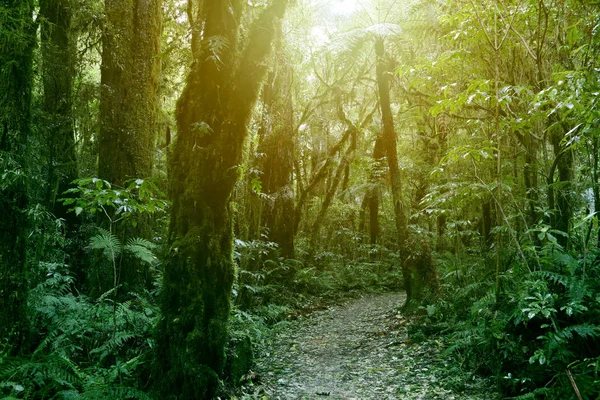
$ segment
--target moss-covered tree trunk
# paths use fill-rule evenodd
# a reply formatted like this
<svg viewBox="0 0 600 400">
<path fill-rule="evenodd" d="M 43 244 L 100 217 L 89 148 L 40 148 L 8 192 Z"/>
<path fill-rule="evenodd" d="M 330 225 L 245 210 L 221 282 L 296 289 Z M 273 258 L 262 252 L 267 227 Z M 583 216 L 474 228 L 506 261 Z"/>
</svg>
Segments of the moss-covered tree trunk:
<svg viewBox="0 0 600 400">
<path fill-rule="evenodd" d="M 68 208 L 58 200 L 66 190 L 71 187 L 71 182 L 77 178 L 77 164 L 74 133 L 72 117 L 72 92 L 74 73 L 74 61 L 75 49 L 71 26 L 72 12 L 72 5 L 70 0 L 40 0 L 42 68 L 42 77 L 44 92 L 44 110 L 47 115 L 49 134 L 49 177 L 48 198 L 49 206 L 56 217 L 65 220 L 68 228 L 72 229 L 76 225 L 77 220 L 74 213 L 67 212 Z"/>
<path fill-rule="evenodd" d="M 554 161 L 547 179 L 548 189 L 549 208 L 553 213 L 551 219 L 551 224 L 552 228 L 565 233 L 557 236 L 557 242 L 562 246 L 566 248 L 568 244 L 569 227 L 573 212 L 573 204 L 572 182 L 574 178 L 574 170 L 573 163 L 574 157 L 572 149 L 565 147 L 563 141 L 563 135 L 561 131 L 557 129 L 550 137 L 555 156 Z M 554 182 L 555 171 L 558 171 L 558 183 Z"/>
<path fill-rule="evenodd" d="M 373 148 L 372 157 L 373 164 L 369 175 L 369 180 L 367 192 L 364 199 L 365 205 L 368 210 L 369 220 L 369 243 L 373 246 L 377 244 L 380 230 L 379 217 L 380 189 L 381 180 L 384 169 L 385 150 L 383 144 L 382 135 L 378 134 Z"/>
<path fill-rule="evenodd" d="M 384 146 L 388 164 L 391 186 L 392 198 L 399 250 L 401 261 L 407 257 L 406 249 L 408 234 L 408 224 L 402 197 L 402 185 L 398 163 L 397 148 L 397 141 L 390 101 L 389 87 L 386 64 L 384 42 L 382 38 L 377 38 L 375 42 L 375 50 L 377 59 L 376 68 L 376 74 L 379 100 L 383 125 L 382 134 L 383 146 Z M 413 285 L 411 279 L 412 272 L 406 267 L 404 262 L 403 269 L 405 288 L 407 295 L 407 304 L 412 300 L 413 294 Z"/>
<path fill-rule="evenodd" d="M 241 164 L 247 123 L 258 95 L 274 33 L 287 4 L 287 0 L 276 0 L 263 11 L 251 25 L 244 47 L 240 42 L 240 24 L 247 3 L 236 0 L 230 2 L 202 2 L 202 7 L 197 7 L 196 23 L 202 25 L 202 54 L 197 57 L 188 75 L 186 86 L 177 105 L 178 134 L 170 163 L 172 208 L 170 232 L 170 254 L 165 265 L 161 305 L 163 316 L 157 332 L 156 389 L 165 398 L 190 399 L 207 399 L 213 396 L 225 364 L 225 348 L 228 338 L 227 324 L 230 308 L 231 287 L 234 279 L 232 217 L 229 207 L 231 194 L 238 177 L 237 166 Z"/>
<path fill-rule="evenodd" d="M 105 0 L 106 25 L 104 30 L 101 75 L 100 132 L 98 167 L 99 177 L 121 186 L 127 179 L 150 177 L 152 173 L 156 133 L 156 125 L 158 101 L 158 80 L 160 69 L 159 52 L 162 15 L 160 0 Z"/>
<path fill-rule="evenodd" d="M 294 194 L 292 181 L 294 164 L 294 137 L 292 91 L 292 68 L 287 64 L 281 48 L 275 58 L 276 63 L 263 89 L 263 95 L 264 103 L 262 135 L 259 152 L 264 154 L 260 162 L 262 189 L 266 195 L 262 209 L 264 226 L 268 228 L 268 238 L 278 244 L 283 257 L 294 258 Z"/>
<path fill-rule="evenodd" d="M 32 64 L 35 41 L 35 25 L 33 19 L 33 1 L 25 0 L 5 0 L 0 3 L 0 171 L 0 255 L 0 350 L 7 350 L 14 355 L 22 345 L 27 335 L 26 301 L 27 291 L 27 275 L 26 245 L 28 229 L 25 211 L 27 200 L 26 158 L 29 127 L 32 80 Z"/>
<path fill-rule="evenodd" d="M 539 216 L 536 207 L 539 201 L 537 192 L 538 188 L 538 174 L 537 147 L 536 139 L 531 134 L 525 133 L 523 136 L 523 141 L 525 153 L 525 165 L 523 169 L 523 175 L 526 193 L 526 197 L 528 205 L 527 223 L 532 226 L 538 222 Z"/>
<path fill-rule="evenodd" d="M 157 131 L 158 101 L 158 82 L 160 70 L 160 36 L 162 29 L 162 17 L 161 0 L 105 0 L 106 23 L 103 34 L 103 46 L 101 72 L 100 131 L 98 154 L 98 177 L 121 187 L 127 180 L 135 178 L 146 179 L 152 177 Z M 122 265 L 119 282 L 129 286 L 145 286 L 150 280 L 147 264 L 128 258 Z M 135 227 L 127 226 L 116 233 L 124 239 L 128 237 L 142 237 L 149 239 L 151 235 L 151 224 L 146 216 L 138 216 Z M 108 289 L 107 284 L 112 284 L 112 273 L 105 273 L 98 264 L 97 270 L 91 280 L 95 287 L 100 287 L 100 292 Z"/>
</svg>

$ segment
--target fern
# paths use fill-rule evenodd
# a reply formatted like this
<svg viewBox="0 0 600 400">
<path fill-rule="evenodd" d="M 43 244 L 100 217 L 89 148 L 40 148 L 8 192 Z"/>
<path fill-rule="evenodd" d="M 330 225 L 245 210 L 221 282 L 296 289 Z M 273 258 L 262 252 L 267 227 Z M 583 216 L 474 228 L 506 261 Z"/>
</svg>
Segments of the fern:
<svg viewBox="0 0 600 400">
<path fill-rule="evenodd" d="M 108 259 L 112 260 L 120 254 L 122 249 L 122 245 L 120 241 L 117 236 L 103 228 L 98 228 L 100 234 L 93 236 L 90 240 L 90 248 L 97 250 L 102 250 L 104 254 Z"/>
<path fill-rule="evenodd" d="M 531 277 L 535 279 L 541 279 L 566 288 L 569 284 L 570 278 L 566 275 L 554 272 L 542 270 L 543 271 L 535 271 L 531 273 Z"/>
<path fill-rule="evenodd" d="M 116 303 L 110 298 L 114 288 L 94 302 L 85 296 L 75 295 L 68 290 L 72 279 L 54 270 L 46 280 L 32 290 L 29 300 L 37 330 L 42 336 L 37 347 L 29 357 L 0 358 L 0 399 L 5 395 L 19 398 L 122 399 L 148 399 L 147 395 L 136 387 L 143 362 L 149 353 L 151 344 L 151 329 L 158 314 L 157 307 L 149 296 L 133 293 L 126 302 Z M 116 331 L 106 322 L 111 320 L 116 315 Z"/>
<path fill-rule="evenodd" d="M 124 248 L 124 250 L 129 252 L 135 257 L 146 263 L 151 264 L 157 264 L 157 259 L 152 250 L 156 249 L 157 246 L 151 242 L 142 238 L 130 238 Z"/>
</svg>

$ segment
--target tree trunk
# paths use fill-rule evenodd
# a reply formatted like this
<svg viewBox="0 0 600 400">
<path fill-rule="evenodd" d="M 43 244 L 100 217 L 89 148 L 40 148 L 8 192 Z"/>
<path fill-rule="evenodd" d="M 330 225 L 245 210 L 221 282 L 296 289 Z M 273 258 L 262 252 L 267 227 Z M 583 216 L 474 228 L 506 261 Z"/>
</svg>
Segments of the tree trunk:
<svg viewBox="0 0 600 400">
<path fill-rule="evenodd" d="M 77 218 L 73 212 L 67 212 L 69 207 L 62 204 L 58 199 L 62 197 L 64 192 L 72 186 L 71 182 L 77 178 L 77 163 L 74 132 L 72 118 L 72 92 L 74 73 L 74 62 L 75 48 L 71 29 L 72 7 L 69 0 L 40 0 L 40 16 L 42 16 L 41 33 L 42 65 L 42 79 L 44 91 L 44 110 L 47 114 L 49 130 L 49 183 L 48 200 L 49 206 L 56 217 L 65 220 L 69 232 L 77 225 Z"/>
<path fill-rule="evenodd" d="M 596 231 L 597 239 L 597 247 L 600 247 L 600 220 L 599 216 L 600 208 L 600 165 L 599 161 L 600 157 L 600 144 L 598 139 L 596 136 L 593 138 L 592 155 L 592 174 L 593 184 L 594 206 L 594 212 L 596 213 L 597 233 Z"/>
<path fill-rule="evenodd" d="M 268 238 L 279 245 L 282 257 L 294 258 L 294 196 L 292 179 L 294 166 L 294 137 L 292 91 L 292 69 L 285 60 L 282 51 L 278 51 L 276 59 L 276 65 L 263 89 L 263 135 L 260 147 L 260 153 L 265 153 L 259 166 L 263 173 L 261 179 L 263 192 L 267 195 L 263 209 L 264 224 L 268 229 Z"/>
<path fill-rule="evenodd" d="M 568 242 L 569 226 L 573 211 L 572 206 L 571 183 L 574 177 L 573 166 L 573 151 L 570 149 L 564 149 L 561 143 L 562 135 L 556 132 L 551 135 L 551 141 L 554 149 L 555 159 L 548 178 L 550 207 L 553 212 L 551 219 L 551 225 L 553 229 L 564 232 L 564 235 L 558 235 L 557 240 L 558 244 L 566 248 Z M 554 176 L 555 170 L 558 170 L 558 179 L 559 185 L 558 190 L 554 190 Z"/>
<path fill-rule="evenodd" d="M 69 239 L 66 252 L 70 257 L 68 261 L 76 283 L 80 290 L 85 282 L 88 269 L 86 263 L 87 258 L 82 243 L 82 238 L 78 237 L 79 219 L 74 212 L 69 212 L 69 206 L 65 206 L 59 199 L 72 196 L 64 193 L 75 185 L 71 184 L 78 176 L 78 170 L 75 135 L 73 127 L 72 93 L 75 71 L 76 40 L 71 26 L 72 14 L 72 0 L 40 0 L 41 29 L 42 81 L 43 84 L 45 121 L 48 138 L 48 179 L 47 204 L 50 211 L 64 222 L 64 233 Z"/>
<path fill-rule="evenodd" d="M 156 390 L 165 398 L 189 399 L 212 398 L 225 365 L 225 348 L 228 338 L 227 322 L 230 310 L 230 296 L 234 278 L 232 217 L 229 205 L 232 192 L 238 177 L 237 166 L 241 164 L 244 141 L 247 135 L 246 126 L 259 91 L 276 25 L 280 23 L 287 1 L 277 0 L 264 10 L 251 26 L 245 48 L 239 49 L 239 30 L 244 3 L 236 0 L 232 2 L 203 2 L 195 19 L 203 26 L 202 39 L 208 45 L 203 55 L 197 58 L 188 75 L 186 86 L 178 102 L 177 111 L 178 132 L 171 162 L 171 185 L 172 209 L 169 239 L 171 251 L 165 266 L 161 299 L 162 319 L 157 331 Z"/>
<path fill-rule="evenodd" d="M 0 170 L 4 171 L 0 179 L 0 250 L 0 348 L 6 348 L 9 353 L 16 354 L 23 344 L 27 335 L 28 328 L 26 308 L 26 299 L 28 287 L 28 276 L 26 254 L 26 247 L 28 226 L 25 211 L 27 204 L 27 173 L 23 171 L 26 167 L 27 144 L 29 133 L 30 105 L 33 74 L 32 69 L 35 40 L 35 25 L 33 19 L 33 1 L 13 0 L 0 3 L 0 83 Z"/>
<path fill-rule="evenodd" d="M 105 0 L 106 26 L 103 37 L 103 48 L 101 74 L 100 133 L 98 167 L 99 177 L 117 185 L 122 185 L 126 180 L 134 178 L 149 178 L 152 173 L 157 123 L 156 125 L 158 101 L 157 91 L 160 68 L 159 52 L 162 19 L 161 0 Z"/>
<path fill-rule="evenodd" d="M 390 176 L 392 197 L 397 237 L 401 262 L 403 263 L 403 271 L 405 288 L 407 295 L 406 304 L 409 304 L 413 297 L 413 293 L 411 279 L 411 272 L 404 261 L 406 258 L 406 244 L 408 236 L 408 223 L 402 199 L 402 187 L 397 154 L 397 142 L 390 102 L 389 87 L 386 67 L 385 52 L 383 39 L 377 38 L 375 44 L 375 50 L 377 59 L 376 72 L 378 91 L 383 125 L 382 136 L 383 144 L 387 158 Z"/>
<path fill-rule="evenodd" d="M 482 236 L 484 241 L 484 245 L 487 249 L 491 246 L 493 242 L 491 232 L 493 224 L 492 210 L 492 206 L 491 201 L 487 200 L 482 203 Z"/>
<path fill-rule="evenodd" d="M 372 154 L 373 164 L 369 176 L 369 184 L 365 198 L 366 205 L 369 213 L 369 243 L 373 246 L 377 244 L 380 229 L 379 222 L 379 206 L 380 198 L 379 194 L 380 190 L 379 186 L 381 182 L 385 152 L 383 145 L 382 135 L 378 134 L 374 145 Z"/>
<path fill-rule="evenodd" d="M 348 158 L 349 154 L 345 154 L 339 164 L 334 175 L 331 180 L 331 182 L 322 205 L 311 229 L 310 243 L 309 260 L 314 255 L 317 248 L 317 244 L 319 237 L 320 229 L 326 217 L 328 209 L 335 197 L 339 185 L 342 179 L 343 172 L 346 166 L 349 163 Z M 350 149 L 347 153 L 351 153 Z"/>
<path fill-rule="evenodd" d="M 160 70 L 160 39 L 162 19 L 161 0 L 105 0 L 106 25 L 103 36 L 103 47 L 101 71 L 100 132 L 98 155 L 98 176 L 116 186 L 124 186 L 126 181 L 135 178 L 147 179 L 152 176 L 157 130 L 158 90 L 158 81 Z M 126 261 L 118 264 L 127 266 L 119 271 L 120 282 L 130 286 L 147 286 L 151 280 L 147 265 L 129 257 Z M 123 227 L 116 233 L 124 240 L 131 237 L 151 238 L 151 225 L 147 216 L 136 216 L 136 227 L 131 226 Z M 108 289 L 112 283 L 112 278 L 105 283 L 103 277 L 109 275 L 96 270 L 97 276 L 92 279 L 101 285 L 101 292 Z"/>
<path fill-rule="evenodd" d="M 529 134 L 525 133 L 523 136 L 523 140 L 525 149 L 525 164 L 523 172 L 525 188 L 526 190 L 526 197 L 528 204 L 528 224 L 532 226 L 537 223 L 539 218 L 538 213 L 535 208 L 538 202 L 537 188 L 538 184 L 537 169 L 537 147 L 534 138 Z"/>
</svg>

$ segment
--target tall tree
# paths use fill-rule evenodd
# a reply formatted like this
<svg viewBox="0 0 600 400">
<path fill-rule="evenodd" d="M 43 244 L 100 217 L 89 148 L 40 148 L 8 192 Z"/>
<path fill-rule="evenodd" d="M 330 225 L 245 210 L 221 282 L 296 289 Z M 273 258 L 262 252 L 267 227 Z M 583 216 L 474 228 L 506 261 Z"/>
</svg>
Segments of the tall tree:
<svg viewBox="0 0 600 400">
<path fill-rule="evenodd" d="M 161 0 L 105 0 L 106 25 L 103 36 L 100 119 L 99 163 L 98 165 L 99 177 L 121 186 L 127 179 L 150 177 L 152 173 L 156 132 L 156 126 L 158 99 L 157 93 L 160 68 L 159 51 L 162 15 L 161 8 Z"/>
<path fill-rule="evenodd" d="M 49 175 L 48 202 L 56 217 L 64 219 L 71 228 L 76 222 L 74 213 L 67 213 L 67 207 L 57 200 L 70 186 L 71 182 L 77 178 L 77 161 L 72 116 L 72 92 L 74 72 L 74 61 L 75 49 L 71 26 L 73 5 L 70 0 L 40 0 L 42 65 L 42 77 L 44 92 L 44 110 L 47 114 L 49 131 Z"/>
<path fill-rule="evenodd" d="M 162 17 L 161 0 L 105 0 L 106 21 L 103 36 L 101 79 L 100 124 L 100 134 L 98 154 L 98 174 L 100 178 L 122 187 L 128 179 L 139 178 L 146 179 L 152 176 L 155 153 L 158 107 L 158 81 L 160 70 L 160 36 L 162 28 Z M 146 284 L 149 280 L 147 266 L 136 260 L 128 260 L 125 267 L 120 272 L 121 282 L 131 285 Z M 151 233 L 148 217 L 142 217 L 137 219 L 135 228 L 129 227 L 119 234 L 131 237 L 149 237 Z"/>
<path fill-rule="evenodd" d="M 382 139 L 387 159 L 390 177 L 393 206 L 396 230 L 401 257 L 403 260 L 405 256 L 406 241 L 408 237 L 408 223 L 402 197 L 402 183 L 398 164 L 397 145 L 397 139 L 394 127 L 393 117 L 391 109 L 387 66 L 385 55 L 384 39 L 378 36 L 375 40 L 375 51 L 377 59 L 376 64 L 376 76 L 378 93 L 382 119 Z M 412 292 L 412 287 L 409 270 L 404 268 L 403 272 L 404 276 L 405 288 L 407 295 L 407 303 L 411 300 Z"/>
<path fill-rule="evenodd" d="M 263 192 L 267 195 L 263 208 L 264 224 L 269 230 L 269 238 L 280 246 L 282 256 L 294 257 L 294 196 L 292 180 L 294 164 L 294 133 L 292 80 L 293 70 L 286 60 L 280 43 L 278 43 L 278 50 L 275 58 L 276 63 L 263 89 L 263 111 L 259 152 L 264 153 L 264 157 L 260 161 L 263 174 L 261 178 Z"/>
<path fill-rule="evenodd" d="M 198 2 L 191 25 L 202 26 L 201 49 L 195 49 L 196 56 L 177 106 L 178 133 L 171 162 L 171 196 L 173 200 L 169 238 L 171 251 L 165 266 L 161 306 L 164 317 L 157 331 L 157 363 L 161 374 L 156 388 L 167 398 L 192 399 L 212 397 L 224 368 L 231 289 L 234 278 L 232 217 L 229 205 L 232 192 L 238 177 L 237 168 L 241 163 L 247 131 L 246 125 L 259 92 L 273 38 L 287 5 L 287 0 L 275 0 L 261 12 L 251 25 L 247 35 L 247 42 L 242 46 L 241 26 L 245 16 L 246 3 L 239 0 L 227 2 Z M 173 387 L 178 387 L 179 395 L 173 394 Z"/>
<path fill-rule="evenodd" d="M 0 3 L 0 168 L 3 172 L 0 178 L 0 247 L 0 348 L 5 346 L 14 353 L 22 345 L 27 333 L 26 303 L 27 287 L 27 264 L 26 260 L 27 220 L 25 213 L 27 205 L 27 180 L 25 170 L 26 165 L 27 143 L 30 130 L 29 126 L 32 79 L 33 50 L 35 45 L 35 25 L 33 19 L 33 0 L 7 0 Z"/>
</svg>

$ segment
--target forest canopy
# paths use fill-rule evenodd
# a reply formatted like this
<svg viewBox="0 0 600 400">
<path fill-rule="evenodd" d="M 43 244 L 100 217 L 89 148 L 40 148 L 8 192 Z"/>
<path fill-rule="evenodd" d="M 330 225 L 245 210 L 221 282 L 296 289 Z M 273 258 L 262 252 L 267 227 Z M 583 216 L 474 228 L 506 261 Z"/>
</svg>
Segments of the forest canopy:
<svg viewBox="0 0 600 400">
<path fill-rule="evenodd" d="M 388 323 L 369 338 L 396 359 L 423 348 L 441 390 L 458 398 L 591 399 L 600 396 L 600 297 L 600 38 L 600 3 L 580 0 L 1 0 L 0 5 L 0 399 L 146 399 L 275 398 L 286 381 L 270 361 L 277 341 L 313 320 L 333 329 L 319 312 L 345 303 L 339 318 L 368 313 Z M 395 377 L 387 381 L 389 398 L 412 398 Z M 313 395 L 337 398 L 335 393 L 318 389 Z M 385 345 L 375 335 L 394 337 Z"/>
</svg>

